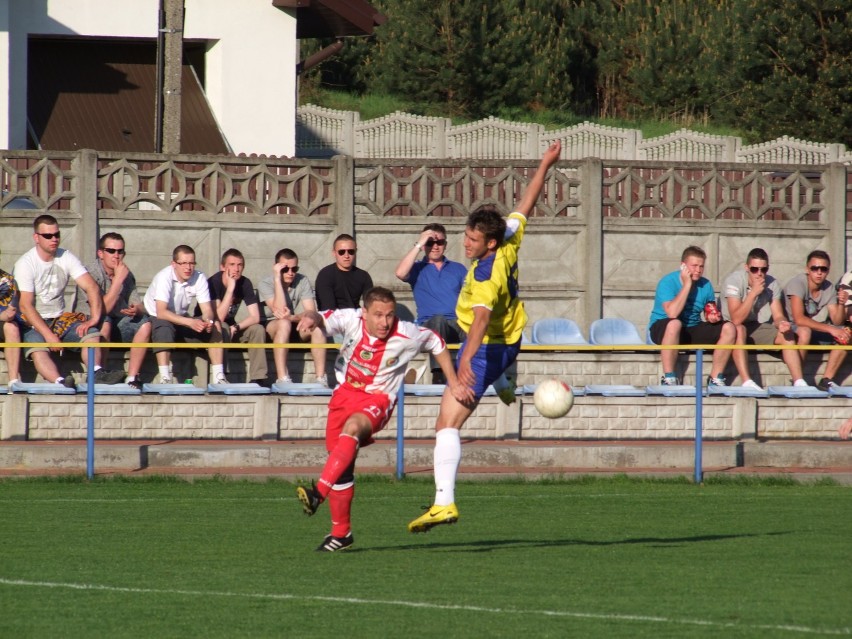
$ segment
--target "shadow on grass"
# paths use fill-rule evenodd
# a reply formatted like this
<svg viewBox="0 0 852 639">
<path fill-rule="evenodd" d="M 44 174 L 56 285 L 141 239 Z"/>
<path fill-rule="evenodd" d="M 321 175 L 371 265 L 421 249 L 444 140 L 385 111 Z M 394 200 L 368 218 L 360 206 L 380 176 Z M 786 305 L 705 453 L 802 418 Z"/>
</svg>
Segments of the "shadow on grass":
<svg viewBox="0 0 852 639">
<path fill-rule="evenodd" d="M 541 548 L 571 546 L 614 546 L 636 544 L 646 544 L 652 547 L 666 547 L 683 544 L 722 541 L 734 539 L 754 538 L 794 534 L 792 530 L 782 532 L 773 532 L 721 535 L 702 535 L 666 538 L 658 537 L 642 537 L 608 541 L 575 539 L 538 540 L 520 539 L 497 539 L 461 542 L 446 542 L 398 545 L 394 546 L 377 546 L 369 548 L 352 548 L 349 553 L 379 551 L 401 551 L 430 549 L 454 552 L 489 552 L 502 549 L 527 548 Z"/>
</svg>

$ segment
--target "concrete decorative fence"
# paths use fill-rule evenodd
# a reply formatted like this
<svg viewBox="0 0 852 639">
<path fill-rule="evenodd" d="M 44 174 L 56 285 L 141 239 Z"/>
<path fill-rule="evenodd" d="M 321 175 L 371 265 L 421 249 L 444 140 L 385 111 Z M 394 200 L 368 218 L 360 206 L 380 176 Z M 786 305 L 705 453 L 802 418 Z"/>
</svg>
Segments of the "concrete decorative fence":
<svg viewBox="0 0 852 639">
<path fill-rule="evenodd" d="M 715 136 L 683 129 L 661 137 L 644 139 L 640 130 L 602 126 L 588 122 L 548 132 L 540 125 L 507 121 L 492 117 L 456 127 L 447 118 L 430 118 L 399 112 L 363 122 L 357 112 L 334 110 L 307 104 L 297 110 L 297 157 L 331 157 L 337 155 L 353 155 L 360 158 L 405 158 L 506 160 L 517 159 L 536 159 L 553 140 L 562 140 L 564 159 L 599 158 L 605 160 L 790 164 L 817 165 L 839 162 L 847 165 L 852 163 L 852 151 L 847 151 L 843 144 L 816 143 L 785 136 L 758 144 L 743 146 L 741 137 Z"/>
</svg>

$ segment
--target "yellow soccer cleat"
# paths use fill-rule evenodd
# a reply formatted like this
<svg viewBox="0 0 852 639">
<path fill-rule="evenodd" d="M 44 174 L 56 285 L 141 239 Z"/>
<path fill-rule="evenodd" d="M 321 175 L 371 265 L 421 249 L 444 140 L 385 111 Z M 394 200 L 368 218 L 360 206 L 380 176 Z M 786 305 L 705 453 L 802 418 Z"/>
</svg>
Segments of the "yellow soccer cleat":
<svg viewBox="0 0 852 639">
<path fill-rule="evenodd" d="M 427 532 L 432 528 L 438 525 L 447 524 L 453 524 L 457 522 L 459 518 L 459 513 L 455 504 L 451 504 L 446 506 L 432 506 L 423 515 L 412 521 L 408 525 L 409 532 L 414 533 Z"/>
</svg>

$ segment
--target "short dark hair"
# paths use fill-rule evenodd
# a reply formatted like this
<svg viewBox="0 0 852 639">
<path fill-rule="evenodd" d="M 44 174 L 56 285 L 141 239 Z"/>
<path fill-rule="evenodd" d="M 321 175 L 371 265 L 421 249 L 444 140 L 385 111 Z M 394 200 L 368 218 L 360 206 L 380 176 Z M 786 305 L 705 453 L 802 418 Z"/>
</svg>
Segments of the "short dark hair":
<svg viewBox="0 0 852 639">
<path fill-rule="evenodd" d="M 46 214 L 42 214 L 35 218 L 33 225 L 33 229 L 37 232 L 39 226 L 43 224 L 48 225 L 58 225 L 58 221 L 52 215 Z"/>
<path fill-rule="evenodd" d="M 429 223 L 423 227 L 422 231 L 431 231 L 442 234 L 446 237 L 447 233 L 445 228 L 442 224 L 436 223 Z"/>
<path fill-rule="evenodd" d="M 116 232 L 109 232 L 102 235 L 98 243 L 98 249 L 103 250 L 105 246 L 106 241 L 111 240 L 116 241 L 120 241 L 125 244 L 125 241 L 122 235 Z"/>
<path fill-rule="evenodd" d="M 393 292 L 389 289 L 377 286 L 368 290 L 365 294 L 363 304 L 364 308 L 368 308 L 374 301 L 384 302 L 388 302 L 396 304 L 396 299 Z"/>
<path fill-rule="evenodd" d="M 282 259 L 288 259 L 286 260 L 294 259 L 298 259 L 297 254 L 292 249 L 288 248 L 283 248 L 276 253 L 274 262 L 277 263 Z"/>
<path fill-rule="evenodd" d="M 681 258 L 681 262 L 685 261 L 689 257 L 699 257 L 706 260 L 706 252 L 701 248 L 695 245 L 691 245 L 686 248 L 683 252 Z"/>
<path fill-rule="evenodd" d="M 807 257 L 806 261 L 806 265 L 813 259 L 819 259 L 826 260 L 830 265 L 831 261 L 827 252 L 818 249 L 810 252 Z"/>
<path fill-rule="evenodd" d="M 506 231 L 506 220 L 494 206 L 486 205 L 478 208 L 469 215 L 466 224 L 467 228 L 482 232 L 487 242 L 492 239 L 496 241 L 498 246 L 503 242 Z"/>
<path fill-rule="evenodd" d="M 195 252 L 193 248 L 187 245 L 183 244 L 174 248 L 172 255 L 172 260 L 177 262 L 178 255 L 182 253 L 185 254 L 190 254 L 195 256 Z"/>
<path fill-rule="evenodd" d="M 245 259 L 242 253 L 238 249 L 234 248 L 230 248 L 222 254 L 220 265 L 224 265 L 228 257 L 235 257 L 241 260 L 245 263 Z"/>
<path fill-rule="evenodd" d="M 349 234 L 344 233 L 339 235 L 334 239 L 333 246 L 337 244 L 338 242 L 343 241 L 350 241 L 355 242 L 355 240 L 353 236 Z"/>
<path fill-rule="evenodd" d="M 769 259 L 767 252 L 761 248 L 753 248 L 748 254 L 746 262 L 748 262 L 754 259 L 765 261 L 768 263 Z"/>
</svg>

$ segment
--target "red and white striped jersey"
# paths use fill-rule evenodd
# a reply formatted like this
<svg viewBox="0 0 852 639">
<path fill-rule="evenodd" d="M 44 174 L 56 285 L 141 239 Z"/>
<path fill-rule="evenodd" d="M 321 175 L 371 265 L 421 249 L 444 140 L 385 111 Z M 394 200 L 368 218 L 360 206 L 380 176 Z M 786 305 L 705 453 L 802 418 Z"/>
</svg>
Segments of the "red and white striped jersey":
<svg viewBox="0 0 852 639">
<path fill-rule="evenodd" d="M 361 309 L 338 309 L 321 312 L 325 323 L 326 333 L 342 335 L 343 339 L 335 364 L 335 373 L 339 383 L 367 393 L 383 393 L 389 396 L 391 403 L 395 402 L 409 362 L 420 352 L 429 352 L 435 356 L 445 350 L 446 346 L 443 340 L 431 330 L 397 318 L 389 337 L 383 341 L 367 333 Z"/>
</svg>

